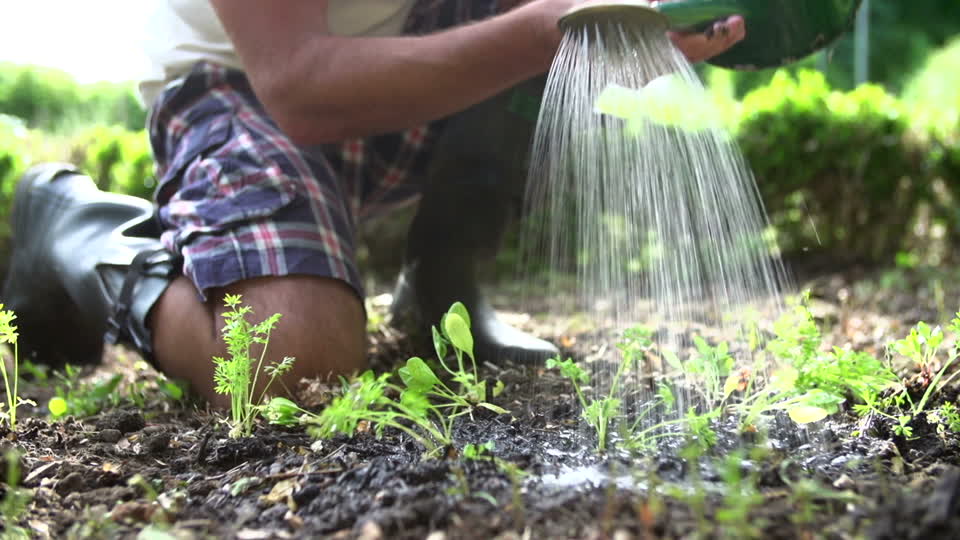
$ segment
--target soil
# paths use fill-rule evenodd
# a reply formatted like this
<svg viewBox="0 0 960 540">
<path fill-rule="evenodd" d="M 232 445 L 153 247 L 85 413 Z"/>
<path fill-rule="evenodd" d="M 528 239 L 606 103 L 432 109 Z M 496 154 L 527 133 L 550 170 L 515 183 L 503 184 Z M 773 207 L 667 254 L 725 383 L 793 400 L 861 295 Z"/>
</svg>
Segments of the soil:
<svg viewBox="0 0 960 540">
<path fill-rule="evenodd" d="M 745 515 L 730 514 L 736 496 L 748 496 L 754 491 L 732 487 L 712 458 L 693 463 L 667 451 L 656 455 L 632 455 L 622 452 L 596 453 L 592 436 L 579 425 L 580 411 L 566 382 L 539 366 L 485 364 L 482 375 L 504 381 L 507 388 L 496 402 L 511 411 L 510 416 L 479 412 L 456 425 L 454 446 L 442 458 L 422 460 L 422 449 L 408 437 L 392 430 L 316 442 L 301 429 L 259 424 L 253 437 L 231 440 L 220 415 L 193 401 L 172 401 L 155 390 L 159 376 L 126 350 L 112 350 L 101 366 L 84 370 L 85 381 L 123 374 L 120 396 L 137 391 L 143 402 L 137 407 L 127 398 L 89 418 L 49 421 L 44 407 L 56 381 L 27 383 L 21 393 L 41 405 L 25 408 L 17 434 L 0 429 L 0 445 L 21 449 L 22 484 L 33 497 L 19 523 L 37 538 L 269 538 L 592 539 L 729 537 L 788 538 L 960 538 L 960 441 L 956 434 L 940 434 L 918 418 L 913 439 L 895 435 L 889 423 L 846 416 L 826 422 L 804 436 L 791 429 L 768 441 L 763 459 L 744 459 L 738 468 L 756 482 L 756 496 Z M 904 336 L 916 321 L 948 321 L 960 290 L 960 277 L 954 272 L 885 271 L 854 268 L 799 280 L 811 293 L 828 344 L 882 354 L 885 342 Z M 371 337 L 371 356 L 377 369 L 389 369 L 412 355 L 430 353 L 384 324 Z M 577 327 L 559 315 L 531 317 L 508 312 L 507 319 L 567 346 L 566 352 L 579 358 Z M 465 460 L 455 448 L 489 441 L 494 441 L 493 459 Z M 308 388 L 303 402 L 318 408 L 330 398 L 329 388 L 315 383 Z M 741 442 L 725 436 L 715 454 L 726 456 Z M 496 298 L 498 307 L 509 312 L 511 294 Z M 937 399 L 957 400 L 958 388 L 952 387 Z M 504 462 L 513 464 L 524 473 L 511 475 Z M 527 391 L 536 379 L 536 395 Z"/>
</svg>

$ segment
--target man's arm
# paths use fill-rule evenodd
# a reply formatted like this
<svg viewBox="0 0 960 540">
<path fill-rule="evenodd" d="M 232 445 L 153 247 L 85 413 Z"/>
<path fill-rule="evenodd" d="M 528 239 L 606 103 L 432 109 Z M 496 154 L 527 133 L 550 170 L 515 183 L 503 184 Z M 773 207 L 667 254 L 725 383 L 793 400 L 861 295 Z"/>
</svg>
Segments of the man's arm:
<svg viewBox="0 0 960 540">
<path fill-rule="evenodd" d="M 331 36 L 326 30 L 328 0 L 289 0 L 269 1 L 211 0 L 235 46 L 260 100 L 285 132 L 297 143 L 315 144 L 407 128 L 454 113 L 547 70 L 561 38 L 555 22 L 576 0 L 536 0 L 492 19 L 425 36 L 376 38 Z"/>
</svg>

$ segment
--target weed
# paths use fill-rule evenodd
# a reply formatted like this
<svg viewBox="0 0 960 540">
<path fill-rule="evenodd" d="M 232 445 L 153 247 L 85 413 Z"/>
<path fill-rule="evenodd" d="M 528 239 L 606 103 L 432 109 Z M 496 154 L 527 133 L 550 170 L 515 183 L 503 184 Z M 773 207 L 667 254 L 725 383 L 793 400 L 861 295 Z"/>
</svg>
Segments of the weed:
<svg viewBox="0 0 960 540">
<path fill-rule="evenodd" d="M 6 412 L 0 404 L 0 419 L 6 419 L 11 431 L 16 431 L 17 425 L 17 410 L 20 405 L 27 404 L 35 405 L 33 402 L 21 399 L 18 393 L 19 377 L 18 338 L 17 327 L 12 324 L 16 316 L 12 311 L 2 309 L 4 304 L 0 304 L 0 343 L 10 344 L 13 349 L 12 376 L 8 373 L 6 361 L 0 356 L 0 372 L 3 378 L 6 400 Z"/>
<path fill-rule="evenodd" d="M 280 362 L 264 365 L 271 333 L 282 315 L 274 314 L 258 324 L 251 324 L 246 317 L 253 312 L 251 307 L 241 305 L 242 296 L 227 294 L 224 299 L 227 309 L 223 315 L 225 322 L 222 333 L 230 358 L 214 357 L 215 370 L 214 377 L 216 392 L 229 396 L 231 400 L 230 434 L 233 438 L 252 435 L 254 421 L 262 408 L 262 404 L 267 392 L 276 379 L 292 369 L 294 358 L 286 357 Z M 257 396 L 257 383 L 262 371 L 269 379 Z M 254 359 L 250 351 L 255 345 L 259 345 L 261 350 L 258 358 Z"/>
</svg>

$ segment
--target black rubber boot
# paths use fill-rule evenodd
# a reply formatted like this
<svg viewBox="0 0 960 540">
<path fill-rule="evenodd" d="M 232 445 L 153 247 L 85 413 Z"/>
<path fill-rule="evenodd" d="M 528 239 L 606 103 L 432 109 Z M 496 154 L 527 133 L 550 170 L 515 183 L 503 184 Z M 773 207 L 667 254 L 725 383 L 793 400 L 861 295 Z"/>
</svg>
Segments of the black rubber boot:
<svg viewBox="0 0 960 540">
<path fill-rule="evenodd" d="M 152 362 L 151 338 L 146 323 L 146 315 L 180 269 L 174 256 L 161 247 L 152 204 L 142 199 L 100 191 L 89 177 L 64 164 L 43 164 L 30 169 L 18 183 L 13 209 L 13 247 L 11 263 L 0 300 L 17 315 L 20 353 L 42 363 L 52 365 L 97 363 L 101 359 L 104 342 L 122 342 L 132 346 Z"/>
<path fill-rule="evenodd" d="M 423 331 L 436 323 L 455 301 L 464 302 L 471 316 L 476 355 L 479 361 L 510 359 L 523 362 L 542 362 L 558 352 L 552 344 L 522 332 L 498 320 L 494 311 L 482 295 L 477 283 L 477 271 L 480 264 L 495 257 L 507 225 L 521 203 L 526 173 L 526 158 L 536 120 L 535 113 L 542 81 L 531 82 L 476 106 L 448 120 L 437 144 L 418 210 L 409 230 L 406 265 L 397 283 L 392 310 L 393 321 L 402 321 Z"/>
</svg>

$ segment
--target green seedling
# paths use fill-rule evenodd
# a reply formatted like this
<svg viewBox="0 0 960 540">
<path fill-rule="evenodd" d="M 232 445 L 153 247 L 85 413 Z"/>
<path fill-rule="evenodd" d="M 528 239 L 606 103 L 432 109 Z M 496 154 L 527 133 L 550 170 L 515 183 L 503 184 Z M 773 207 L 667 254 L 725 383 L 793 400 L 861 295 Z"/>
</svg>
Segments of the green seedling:
<svg viewBox="0 0 960 540">
<path fill-rule="evenodd" d="M 470 443 L 465 445 L 461 452 L 462 457 L 467 460 L 483 460 L 490 459 L 495 446 L 494 441 L 488 441 L 479 445 Z"/>
<path fill-rule="evenodd" d="M 286 356 L 282 361 L 265 365 L 270 335 L 282 315 L 275 314 L 255 325 L 246 319 L 252 312 L 252 308 L 241 305 L 242 296 L 228 294 L 223 298 L 227 308 L 223 315 L 225 323 L 222 333 L 230 358 L 214 357 L 215 370 L 214 377 L 216 392 L 229 396 L 231 401 L 230 433 L 232 437 L 251 436 L 256 418 L 262 409 L 262 405 L 268 391 L 277 378 L 290 371 L 293 367 L 294 359 Z M 258 395 L 258 383 L 261 373 L 269 377 Z M 252 352 L 255 345 L 260 347 L 260 354 L 255 359 Z"/>
<path fill-rule="evenodd" d="M 6 362 L 4 358 L 0 357 L 0 372 L 3 378 L 6 400 L 5 409 L 0 403 L 0 419 L 5 419 L 13 432 L 17 430 L 17 410 L 20 405 L 28 404 L 35 405 L 32 401 L 22 399 L 19 395 L 19 367 L 17 327 L 13 325 L 16 315 L 11 311 L 2 309 L 4 304 L 0 304 L 0 343 L 9 344 L 13 348 L 12 373 L 8 373 Z"/>
<path fill-rule="evenodd" d="M 441 448 L 452 444 L 452 419 L 445 414 L 446 408 L 439 408 L 430 402 L 423 393 L 413 389 L 408 393 L 405 389 L 389 382 L 392 373 L 376 375 L 371 371 L 367 371 L 350 381 L 343 380 L 343 393 L 338 397 L 318 415 L 310 415 L 305 418 L 309 433 L 316 438 L 330 438 L 339 433 L 351 436 L 355 434 L 362 423 L 370 423 L 380 436 L 386 428 L 396 429 L 408 435 L 427 450 L 427 457 L 436 454 Z"/>
<path fill-rule="evenodd" d="M 735 452 L 722 461 L 720 468 L 720 472 L 722 483 L 722 502 L 716 513 L 716 518 L 728 538 L 762 538 L 763 523 L 751 516 L 752 512 L 765 502 L 765 498 L 758 488 L 759 480 L 759 473 L 754 469 L 745 475 L 743 469 L 744 455 L 740 452 Z"/>
<path fill-rule="evenodd" d="M 4 529 L 0 536 L 5 540 L 29 539 L 31 536 L 27 530 L 17 525 L 23 516 L 31 499 L 30 492 L 19 487 L 20 477 L 20 454 L 12 450 L 7 452 L 5 457 L 6 465 L 6 488 L 5 493 L 0 503 L 0 515 Z"/>
<path fill-rule="evenodd" d="M 948 431 L 956 434 L 960 433 L 960 411 L 955 403 L 945 402 L 938 408 L 932 411 L 928 412 L 927 417 L 928 422 L 937 426 L 938 435 L 944 436 Z"/>
<path fill-rule="evenodd" d="M 67 363 L 63 373 L 55 372 L 53 376 L 60 381 L 55 387 L 55 396 L 48 401 L 48 409 L 53 419 L 60 419 L 68 415 L 79 418 L 89 417 L 97 414 L 107 406 L 116 406 L 121 401 L 117 390 L 122 380 L 121 374 L 116 374 L 107 379 L 95 382 L 80 381 L 81 369 Z"/>
<path fill-rule="evenodd" d="M 711 346 L 701 336 L 694 336 L 693 340 L 696 351 L 683 366 L 684 372 L 694 376 L 697 383 L 694 387 L 702 393 L 708 407 L 712 409 L 719 406 L 729 396 L 732 391 L 731 385 L 724 382 L 730 380 L 730 374 L 735 362 L 729 353 L 729 346 L 726 342 L 722 342 L 715 346 Z"/>
<path fill-rule="evenodd" d="M 470 318 L 463 304 L 455 303 L 443 318 L 441 324 L 442 330 L 433 329 L 434 343 L 442 368 L 457 385 L 459 392 L 447 385 L 421 357 L 411 357 L 397 373 L 403 386 L 390 381 L 394 374 L 388 373 L 377 376 L 370 370 L 349 381 L 343 379 L 343 393 L 318 415 L 306 413 L 301 416 L 312 435 L 319 438 L 328 438 L 340 433 L 352 436 L 362 424 L 369 423 L 380 436 L 385 428 L 393 428 L 407 434 L 427 450 L 425 457 L 434 457 L 442 449 L 452 445 L 452 432 L 455 419 L 471 414 L 476 407 L 482 407 L 499 414 L 507 414 L 507 410 L 486 401 L 486 381 L 479 381 L 473 350 L 473 338 L 470 329 Z M 448 347 L 452 347 L 457 363 L 455 369 L 445 362 Z M 503 387 L 499 382 L 492 391 L 496 396 Z"/>
</svg>

